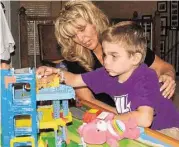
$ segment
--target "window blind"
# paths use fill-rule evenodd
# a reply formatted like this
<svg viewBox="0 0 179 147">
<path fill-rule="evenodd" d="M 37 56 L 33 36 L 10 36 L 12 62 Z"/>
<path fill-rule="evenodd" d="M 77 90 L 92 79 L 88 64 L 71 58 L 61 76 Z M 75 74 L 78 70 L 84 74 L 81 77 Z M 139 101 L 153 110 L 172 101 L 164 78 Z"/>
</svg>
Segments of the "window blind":
<svg viewBox="0 0 179 147">
<path fill-rule="evenodd" d="M 27 17 L 28 16 L 51 16 L 51 2 L 49 1 L 38 1 L 40 2 L 34 1 L 21 1 L 21 6 L 23 6 L 26 10 Z M 45 23 L 41 21 L 27 21 L 28 41 L 28 55 L 34 55 L 34 54 L 38 55 L 40 54 L 39 47 L 39 42 L 38 33 L 37 24 L 40 23 Z"/>
</svg>

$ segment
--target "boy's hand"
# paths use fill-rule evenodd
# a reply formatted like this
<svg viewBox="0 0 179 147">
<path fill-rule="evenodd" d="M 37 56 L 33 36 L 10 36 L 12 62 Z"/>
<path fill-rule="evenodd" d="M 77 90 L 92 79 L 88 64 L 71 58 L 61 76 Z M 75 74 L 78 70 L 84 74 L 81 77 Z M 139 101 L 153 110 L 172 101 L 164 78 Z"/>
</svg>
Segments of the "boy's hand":
<svg viewBox="0 0 179 147">
<path fill-rule="evenodd" d="M 162 95 L 166 98 L 170 99 L 173 95 L 175 91 L 176 85 L 176 83 L 174 79 L 170 76 L 166 74 L 162 75 L 159 77 L 159 82 L 162 83 L 163 83 L 160 89 L 161 92 L 162 90 Z"/>
<path fill-rule="evenodd" d="M 36 70 L 36 75 L 40 77 L 48 76 L 52 74 L 57 73 L 57 69 L 52 67 L 42 66 L 40 67 Z"/>
</svg>

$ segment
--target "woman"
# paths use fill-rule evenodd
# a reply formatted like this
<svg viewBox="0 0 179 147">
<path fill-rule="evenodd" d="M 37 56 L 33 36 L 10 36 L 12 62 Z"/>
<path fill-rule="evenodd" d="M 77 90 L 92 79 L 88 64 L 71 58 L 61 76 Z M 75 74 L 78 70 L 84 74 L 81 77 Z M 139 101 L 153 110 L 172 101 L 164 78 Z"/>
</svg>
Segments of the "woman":
<svg viewBox="0 0 179 147">
<path fill-rule="evenodd" d="M 55 34 L 58 42 L 62 48 L 62 55 L 64 59 L 63 63 L 65 64 L 67 68 L 70 72 L 78 74 L 94 70 L 103 66 L 103 53 L 102 48 L 100 42 L 100 35 L 109 25 L 108 18 L 104 15 L 102 11 L 95 6 L 92 2 L 86 1 L 70 1 L 65 4 L 58 17 L 55 24 Z M 172 66 L 162 60 L 158 57 L 149 49 L 148 49 L 146 58 L 145 62 L 149 67 L 154 69 L 157 73 L 159 77 L 159 81 L 164 83 L 161 88 L 165 97 L 171 98 L 174 93 L 175 89 L 175 72 Z M 114 106 L 114 102 L 112 100 L 108 95 L 104 94 L 96 95 L 91 92 L 88 88 L 80 88 L 76 90 L 76 94 L 78 98 L 82 100 L 84 99 L 92 102 L 111 111 L 114 109 L 110 106 Z M 51 68 L 44 67 L 40 67 L 36 72 L 42 74 L 46 71 L 51 70 Z"/>
</svg>

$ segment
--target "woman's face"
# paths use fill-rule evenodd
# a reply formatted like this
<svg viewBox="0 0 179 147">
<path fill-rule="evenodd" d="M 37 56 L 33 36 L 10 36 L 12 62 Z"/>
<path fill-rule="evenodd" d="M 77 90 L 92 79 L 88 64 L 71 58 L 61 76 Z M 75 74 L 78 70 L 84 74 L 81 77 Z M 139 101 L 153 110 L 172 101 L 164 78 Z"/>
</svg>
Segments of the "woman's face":
<svg viewBox="0 0 179 147">
<path fill-rule="evenodd" d="M 91 50 L 97 49 L 96 48 L 99 42 L 98 39 L 98 34 L 96 30 L 96 27 L 93 25 L 85 21 L 84 19 L 80 18 L 79 17 L 78 21 L 77 21 L 80 26 L 85 26 L 79 29 L 75 28 L 74 29 L 75 34 L 72 38 L 74 42 L 82 46 Z"/>
</svg>

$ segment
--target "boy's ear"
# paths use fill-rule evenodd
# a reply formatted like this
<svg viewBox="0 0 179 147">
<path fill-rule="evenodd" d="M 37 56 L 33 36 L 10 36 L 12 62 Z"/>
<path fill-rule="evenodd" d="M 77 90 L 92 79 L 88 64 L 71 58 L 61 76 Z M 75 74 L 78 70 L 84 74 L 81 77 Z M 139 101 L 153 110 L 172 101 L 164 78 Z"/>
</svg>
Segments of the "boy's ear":
<svg viewBox="0 0 179 147">
<path fill-rule="evenodd" d="M 135 53 L 133 56 L 133 63 L 134 65 L 138 65 L 140 62 L 142 58 L 142 54 L 140 53 Z"/>
</svg>

